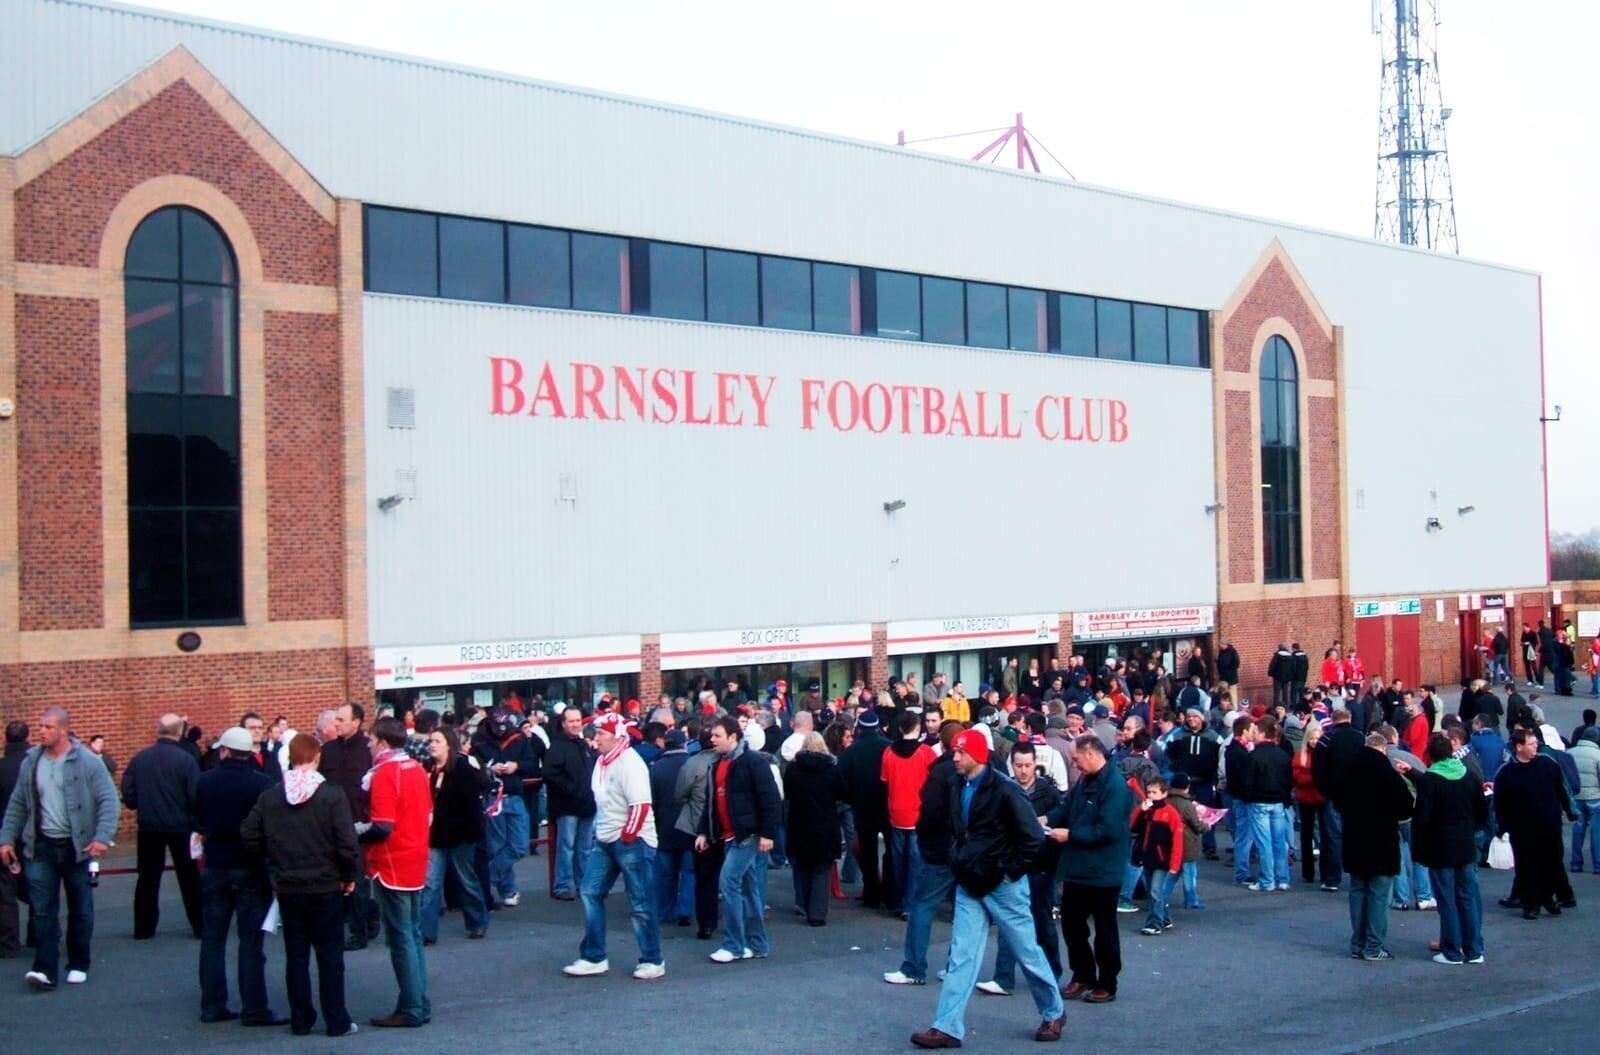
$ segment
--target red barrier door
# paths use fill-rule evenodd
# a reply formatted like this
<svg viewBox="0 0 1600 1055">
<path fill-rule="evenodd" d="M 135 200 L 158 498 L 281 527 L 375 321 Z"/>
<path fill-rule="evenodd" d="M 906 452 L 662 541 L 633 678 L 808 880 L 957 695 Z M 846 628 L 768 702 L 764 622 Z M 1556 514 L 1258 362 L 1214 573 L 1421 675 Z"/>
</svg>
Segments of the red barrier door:
<svg viewBox="0 0 1600 1055">
<path fill-rule="evenodd" d="M 1459 613 L 1459 633 L 1461 674 L 1463 681 L 1482 677 L 1483 663 L 1478 647 L 1481 643 L 1480 630 L 1480 612 L 1471 610 L 1464 610 Z"/>
<path fill-rule="evenodd" d="M 1384 676 L 1393 677 L 1389 672 L 1385 638 L 1385 619 L 1379 616 L 1355 619 L 1355 645 L 1368 678 Z"/>
<path fill-rule="evenodd" d="M 1390 617 L 1392 642 L 1394 651 L 1392 659 L 1392 677 L 1401 678 L 1405 686 L 1413 687 L 1421 682 L 1420 641 L 1420 615 L 1397 615 Z"/>
</svg>

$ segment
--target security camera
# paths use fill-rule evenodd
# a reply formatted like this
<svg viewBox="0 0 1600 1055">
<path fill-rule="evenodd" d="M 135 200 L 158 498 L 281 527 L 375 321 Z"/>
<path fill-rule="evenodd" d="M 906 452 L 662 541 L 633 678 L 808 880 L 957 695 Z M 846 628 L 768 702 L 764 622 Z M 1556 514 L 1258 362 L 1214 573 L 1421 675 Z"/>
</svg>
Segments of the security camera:
<svg viewBox="0 0 1600 1055">
<path fill-rule="evenodd" d="M 1437 517 L 1429 516 L 1426 521 L 1425 530 L 1430 531 L 1435 531 L 1442 530 L 1442 525 L 1440 521 Z"/>
</svg>

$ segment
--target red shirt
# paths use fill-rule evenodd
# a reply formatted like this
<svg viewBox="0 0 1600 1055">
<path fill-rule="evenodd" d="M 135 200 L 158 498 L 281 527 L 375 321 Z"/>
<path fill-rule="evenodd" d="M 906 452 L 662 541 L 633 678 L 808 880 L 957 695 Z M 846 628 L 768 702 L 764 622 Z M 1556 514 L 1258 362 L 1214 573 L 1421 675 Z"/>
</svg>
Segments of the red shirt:
<svg viewBox="0 0 1600 1055">
<path fill-rule="evenodd" d="M 727 777 L 731 764 L 731 758 L 725 757 L 715 763 L 713 771 L 713 795 L 719 830 L 724 840 L 732 840 L 735 835 L 727 794 Z"/>
<path fill-rule="evenodd" d="M 929 768 L 936 758 L 931 748 L 925 744 L 919 744 L 909 755 L 903 756 L 895 750 L 897 744 L 882 752 L 879 776 L 887 786 L 888 806 L 891 826 L 900 829 L 915 829 L 920 815 L 920 795 Z"/>
<path fill-rule="evenodd" d="M 427 776 L 421 765 L 401 752 L 398 760 L 385 761 L 373 770 L 370 785 L 370 820 L 391 825 L 391 834 L 383 841 L 369 845 L 366 852 L 367 874 L 390 889 L 405 891 L 420 890 L 425 887 L 429 853 L 429 831 L 432 813 L 432 797 Z"/>
</svg>

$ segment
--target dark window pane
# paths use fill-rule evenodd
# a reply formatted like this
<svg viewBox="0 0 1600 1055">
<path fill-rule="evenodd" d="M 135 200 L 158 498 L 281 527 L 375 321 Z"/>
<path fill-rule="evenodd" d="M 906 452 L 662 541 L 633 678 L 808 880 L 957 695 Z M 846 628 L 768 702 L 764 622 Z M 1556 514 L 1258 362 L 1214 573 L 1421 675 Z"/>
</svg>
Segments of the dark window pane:
<svg viewBox="0 0 1600 1055">
<path fill-rule="evenodd" d="M 762 325 L 769 327 L 808 330 L 812 327 L 811 304 L 811 267 L 807 261 L 765 256 L 761 258 L 761 287 Z"/>
<path fill-rule="evenodd" d="M 849 334 L 859 334 L 861 330 L 861 293 L 859 268 L 832 264 L 818 263 L 813 265 L 815 329 L 821 332 Z"/>
<path fill-rule="evenodd" d="M 1280 402 L 1277 391 L 1278 386 L 1277 382 L 1264 378 L 1259 383 L 1259 402 L 1261 422 L 1261 444 L 1266 445 L 1275 445 L 1281 443 L 1281 429 L 1279 417 Z"/>
<path fill-rule="evenodd" d="M 1268 514 L 1286 511 L 1284 503 L 1285 493 L 1283 475 L 1283 460 L 1287 449 L 1270 445 L 1261 447 L 1261 484 L 1263 513 Z"/>
<path fill-rule="evenodd" d="M 568 231 L 511 224 L 507 229 L 508 267 L 508 300 L 515 304 L 566 308 L 571 306 L 571 286 Z"/>
<path fill-rule="evenodd" d="M 181 263 L 182 277 L 187 281 L 193 281 L 232 285 L 237 281 L 231 251 L 225 238 L 209 218 L 191 209 L 181 209 Z"/>
<path fill-rule="evenodd" d="M 757 259 L 753 254 L 708 250 L 706 257 L 707 315 L 709 321 L 732 324 L 756 326 L 760 324 Z"/>
<path fill-rule="evenodd" d="M 127 386 L 130 392 L 178 393 L 180 382 L 179 315 L 178 307 L 179 287 L 177 283 L 128 280 L 125 284 L 125 303 Z"/>
<path fill-rule="evenodd" d="M 369 207 L 366 211 L 366 249 L 368 265 L 367 288 L 372 291 L 427 296 L 438 296 L 436 216 L 428 214 Z"/>
<path fill-rule="evenodd" d="M 459 299 L 502 302 L 506 299 L 505 286 L 503 225 L 494 222 L 442 216 L 439 221 L 440 296 Z"/>
<path fill-rule="evenodd" d="M 132 509 L 129 513 L 129 561 L 130 617 L 133 624 L 178 621 L 184 617 L 183 576 L 182 513 Z"/>
<path fill-rule="evenodd" d="M 1290 382 L 1277 382 L 1279 405 L 1278 411 L 1280 434 L 1280 442 L 1287 446 L 1298 448 L 1299 444 L 1297 384 Z"/>
<path fill-rule="evenodd" d="M 187 284 L 183 285 L 183 388 L 185 393 L 232 396 L 237 393 L 234 292 L 230 288 Z"/>
<path fill-rule="evenodd" d="M 182 488 L 180 396 L 137 394 L 128 398 L 128 501 L 131 506 L 171 506 L 182 502 Z"/>
<path fill-rule="evenodd" d="M 654 316 L 698 320 L 705 318 L 704 251 L 699 248 L 681 245 L 651 242 L 648 246 L 649 313 Z"/>
<path fill-rule="evenodd" d="M 1110 300 L 1096 300 L 1097 331 L 1097 353 L 1100 358 L 1123 360 L 1130 360 L 1132 356 L 1131 327 L 1131 305 L 1126 302 Z"/>
<path fill-rule="evenodd" d="M 625 239 L 608 236 L 574 233 L 572 237 L 572 263 L 573 307 L 583 310 L 616 313 L 629 311 L 625 294 L 628 289 L 628 244 Z"/>
<path fill-rule="evenodd" d="M 196 621 L 238 618 L 242 614 L 241 590 L 240 515 L 237 510 L 203 510 L 186 513 L 187 553 L 188 619 Z"/>
<path fill-rule="evenodd" d="M 1200 326 L 1200 312 L 1182 309 L 1167 309 L 1168 361 L 1174 365 L 1197 367 L 1201 365 Z"/>
<path fill-rule="evenodd" d="M 1045 352 L 1048 347 L 1048 333 L 1045 294 L 1040 291 L 1015 288 L 1008 290 L 1010 346 L 1014 350 Z"/>
<path fill-rule="evenodd" d="M 1007 309 L 1006 287 L 990 284 L 970 282 L 966 284 L 966 299 L 968 338 L 967 343 L 972 346 L 994 348 L 1008 348 Z"/>
<path fill-rule="evenodd" d="M 1298 372 L 1292 349 L 1287 341 L 1282 338 L 1274 338 L 1277 348 L 1277 375 L 1281 380 L 1292 381 L 1297 380 Z"/>
<path fill-rule="evenodd" d="M 920 304 L 918 276 L 904 273 L 877 271 L 875 277 L 876 332 L 878 336 L 898 339 L 919 340 L 921 336 Z"/>
<path fill-rule="evenodd" d="M 153 213 L 142 221 L 134 232 L 125 255 L 124 271 L 127 277 L 140 277 L 176 279 L 179 275 L 179 244 L 178 240 L 179 212 L 178 208 L 164 208 Z"/>
<path fill-rule="evenodd" d="M 924 276 L 921 280 L 923 340 L 936 343 L 965 344 L 964 284 L 957 280 Z"/>
<path fill-rule="evenodd" d="M 1096 332 L 1095 301 L 1089 297 L 1068 294 L 1064 294 L 1059 297 L 1060 335 L 1060 350 L 1063 354 L 1091 357 L 1096 356 Z"/>
<path fill-rule="evenodd" d="M 1133 308 L 1135 359 L 1140 362 L 1165 363 L 1167 358 L 1166 309 L 1146 304 L 1136 304 Z"/>
<path fill-rule="evenodd" d="M 231 399 L 189 398 L 184 402 L 183 419 L 185 438 L 185 504 L 192 506 L 223 505 L 239 505 L 239 451 L 237 402 Z"/>
</svg>

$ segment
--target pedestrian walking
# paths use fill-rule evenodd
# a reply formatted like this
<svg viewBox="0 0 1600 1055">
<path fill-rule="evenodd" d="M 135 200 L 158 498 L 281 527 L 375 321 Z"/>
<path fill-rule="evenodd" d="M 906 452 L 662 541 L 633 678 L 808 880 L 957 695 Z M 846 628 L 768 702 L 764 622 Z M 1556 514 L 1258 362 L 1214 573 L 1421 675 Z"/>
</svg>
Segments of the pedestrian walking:
<svg viewBox="0 0 1600 1055">
<path fill-rule="evenodd" d="M 39 722 L 39 744 L 24 755 L 0 828 L 0 866 L 15 876 L 26 875 L 36 948 L 32 969 L 25 974 L 25 981 L 36 990 L 52 991 L 60 978 L 60 910 L 63 889 L 67 905 L 67 984 L 85 984 L 90 966 L 94 920 L 94 897 L 90 864 L 105 855 L 115 834 L 119 817 L 117 794 L 105 765 L 72 736 L 68 709 L 56 706 L 44 709 Z"/>
<path fill-rule="evenodd" d="M 594 754 L 582 735 L 583 717 L 581 709 L 575 705 L 569 705 L 561 711 L 560 725 L 544 758 L 543 772 L 549 813 L 556 833 L 555 870 L 550 896 L 558 900 L 575 901 L 593 840 L 596 806 L 591 788 Z"/>
<path fill-rule="evenodd" d="M 247 729 L 236 727 L 225 731 L 218 740 L 219 765 L 200 776 L 195 792 L 195 823 L 203 847 L 205 868 L 201 878 L 202 927 L 199 969 L 201 1022 L 212 1023 L 238 1019 L 246 1026 L 262 1027 L 288 1024 L 289 1019 L 273 1013 L 267 1002 L 263 924 L 273 897 L 269 877 L 262 860 L 245 852 L 240 827 L 262 794 L 275 783 L 255 761 L 256 745 Z M 241 1000 L 241 1013 L 230 1010 L 226 960 L 229 928 L 237 924 L 237 983 Z"/>
<path fill-rule="evenodd" d="M 678 826 L 682 808 L 675 796 L 677 779 L 689 760 L 686 729 L 672 728 L 665 733 L 663 754 L 649 764 L 652 806 L 655 816 L 658 841 L 655 864 L 657 911 L 662 924 L 672 921 L 679 926 L 689 926 L 693 917 L 696 888 L 694 872 L 693 833 L 681 831 Z M 699 720 L 691 720 L 697 734 Z"/>
<path fill-rule="evenodd" d="M 418 1028 L 431 1020 L 421 914 L 422 892 L 426 885 L 430 851 L 429 830 L 432 813 L 432 793 L 424 768 L 406 753 L 407 730 L 401 720 L 385 716 L 373 724 L 374 764 L 363 783 L 369 795 L 370 825 L 357 836 L 366 851 L 366 870 L 379 911 L 399 991 L 394 1012 L 370 1019 L 374 1027 Z"/>
<path fill-rule="evenodd" d="M 524 796 L 524 774 L 536 773 L 540 760 L 522 729 L 520 715 L 503 704 L 491 710 L 472 752 L 486 771 L 500 779 L 502 795 L 499 811 L 487 819 L 486 848 L 489 856 L 490 882 L 502 905 L 513 908 L 521 903 L 514 867 L 527 853 L 530 847 L 529 817 Z"/>
<path fill-rule="evenodd" d="M 936 756 L 932 748 L 922 742 L 922 721 L 920 713 L 901 713 L 897 721 L 899 736 L 880 757 L 880 779 L 884 782 L 889 816 L 889 842 L 892 877 L 891 906 L 904 918 L 911 880 L 920 866 L 915 830 L 920 801 L 920 790 L 929 768 Z"/>
<path fill-rule="evenodd" d="M 890 840 L 887 786 L 882 779 L 882 760 L 891 742 L 881 734 L 877 710 L 865 710 L 857 718 L 854 742 L 840 756 L 841 773 L 846 782 L 856 834 L 855 856 L 862 874 L 862 905 L 867 908 L 883 907 L 898 912 L 900 907 L 895 903 L 893 866 L 888 851 Z M 883 849 L 880 857 L 880 839 Z"/>
<path fill-rule="evenodd" d="M 768 955 L 770 950 L 764 919 L 764 895 L 758 876 L 758 858 L 773 848 L 781 811 L 776 783 L 765 755 L 745 748 L 736 719 L 722 716 L 712 724 L 710 747 L 718 757 L 709 774 L 708 802 L 696 841 L 696 852 L 706 852 L 714 841 L 722 846 L 724 858 L 719 880 L 723 912 L 724 942 L 710 956 L 712 962 L 723 964 Z"/>
<path fill-rule="evenodd" d="M 922 788 L 917 833 L 922 868 L 912 884 L 914 892 L 909 906 L 902 966 L 883 975 L 885 982 L 897 985 L 922 985 L 926 983 L 928 967 L 927 960 L 933 920 L 938 907 L 951 899 L 955 881 L 950 866 L 950 852 L 952 835 L 951 791 L 961 780 L 954 766 L 953 745 L 963 731 L 958 722 L 946 722 L 941 728 L 941 754 L 930 767 Z"/>
<path fill-rule="evenodd" d="M 423 943 L 428 946 L 437 943 L 444 889 L 451 875 L 460 896 L 467 937 L 475 940 L 485 937 L 490 917 L 482 892 L 482 881 L 476 870 L 475 851 L 485 832 L 484 795 L 489 786 L 488 776 L 474 758 L 462 752 L 456 729 L 441 726 L 428 733 L 428 774 L 433 813 L 429 833 L 426 883 L 421 906 Z"/>
<path fill-rule="evenodd" d="M 137 871 L 133 910 L 134 939 L 143 941 L 153 937 L 158 924 L 160 886 L 167 859 L 171 859 L 192 933 L 199 938 L 201 931 L 200 879 L 196 863 L 190 855 L 189 836 L 195 830 L 194 803 L 201 768 L 178 743 L 184 729 L 181 716 L 169 712 L 158 719 L 156 743 L 135 755 L 126 766 L 121 783 L 123 805 L 138 812 Z"/>
<path fill-rule="evenodd" d="M 21 955 L 23 943 L 19 905 L 27 899 L 26 881 L 21 873 L 0 865 L 0 959 L 11 959 Z M 28 742 L 30 731 L 26 722 L 12 719 L 5 726 L 4 754 L 0 758 L 0 820 L 4 815 L 17 782 L 18 774 L 29 747 Z M 30 906 L 29 936 L 33 933 Z"/>
<path fill-rule="evenodd" d="M 1059 981 L 1062 972 L 1060 935 L 1055 920 L 1056 899 L 1054 895 L 1055 875 L 1059 855 L 1058 848 L 1053 841 L 1045 840 L 1026 877 L 1030 912 L 1033 922 L 1035 942 L 1045 956 L 1053 977 Z M 1027 799 L 1035 817 L 1045 817 L 1060 801 L 1062 792 L 1053 780 L 1042 772 L 1035 744 L 1023 740 L 1013 747 L 1009 760 L 1013 778 Z M 989 995 L 1009 995 L 1015 988 L 1017 957 L 1011 946 L 1002 940 L 997 949 L 994 972 L 990 979 L 978 983 L 976 991 Z"/>
</svg>

